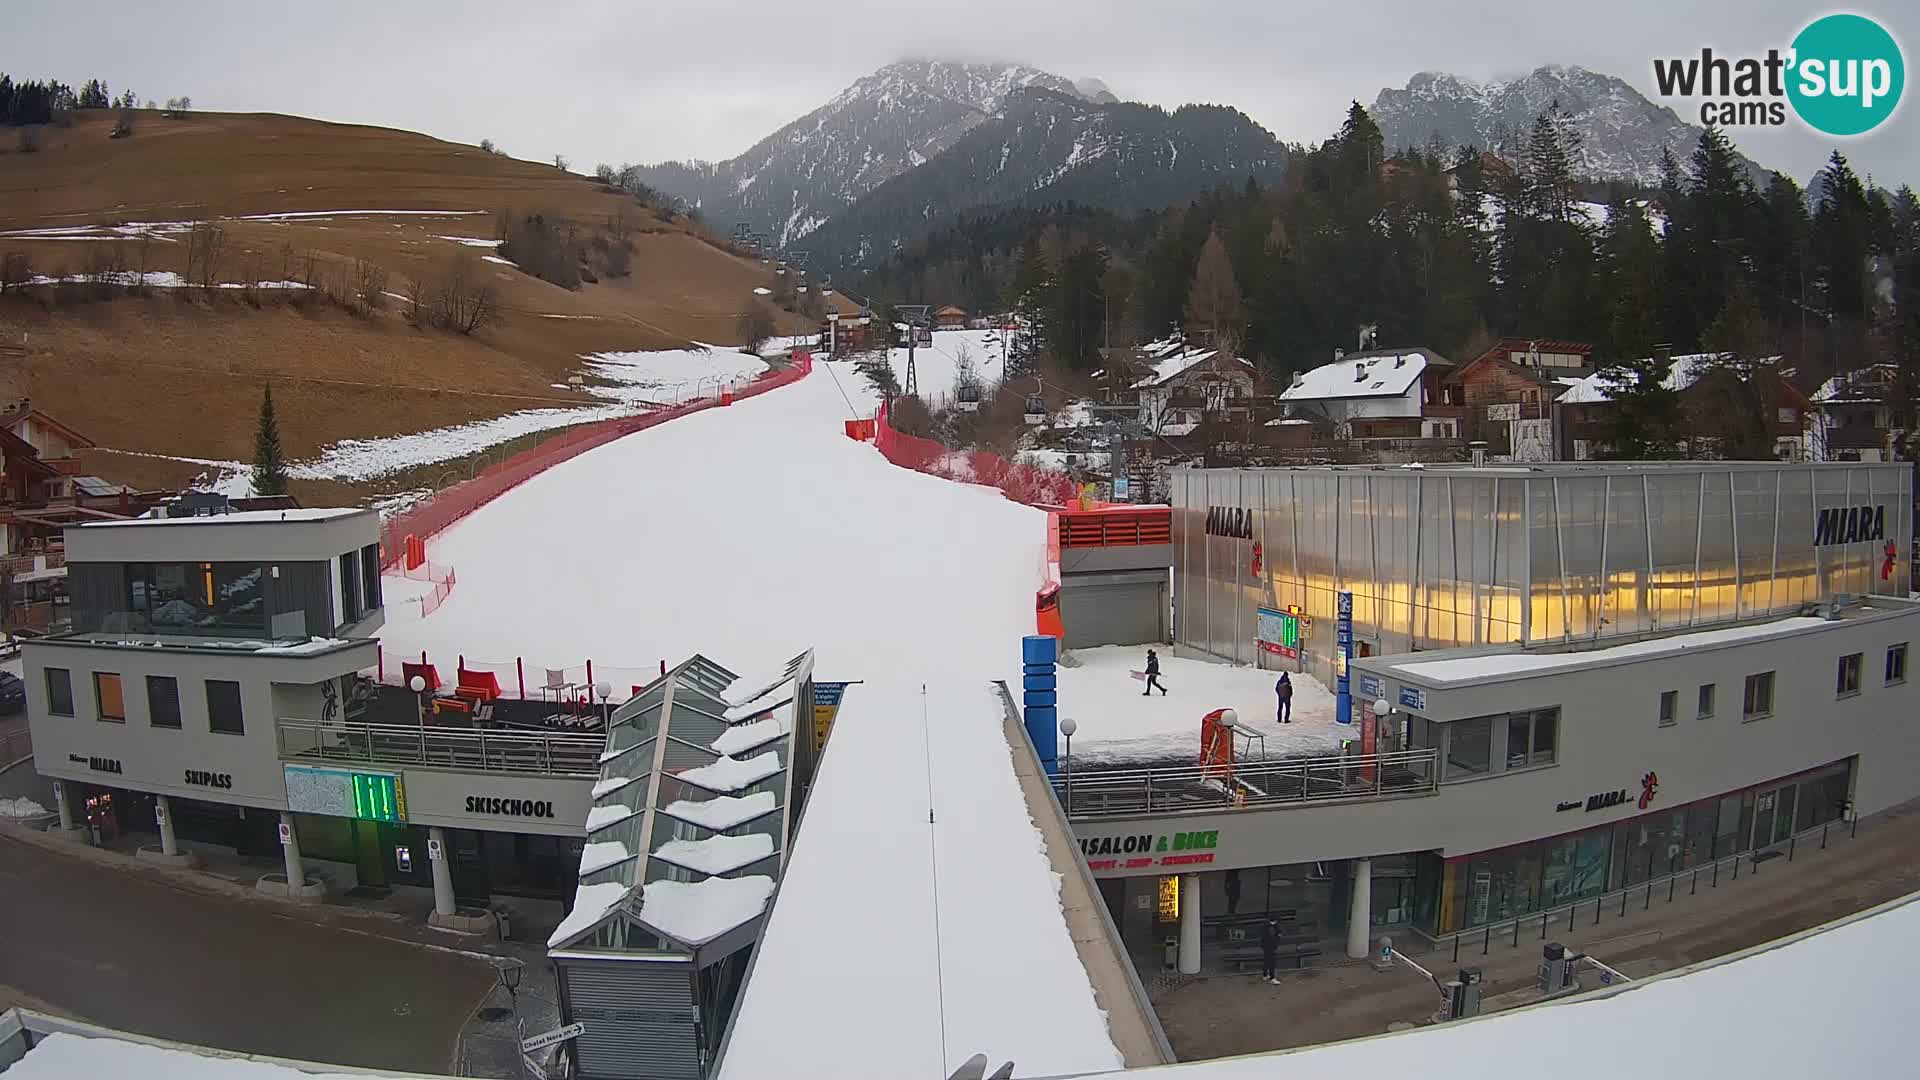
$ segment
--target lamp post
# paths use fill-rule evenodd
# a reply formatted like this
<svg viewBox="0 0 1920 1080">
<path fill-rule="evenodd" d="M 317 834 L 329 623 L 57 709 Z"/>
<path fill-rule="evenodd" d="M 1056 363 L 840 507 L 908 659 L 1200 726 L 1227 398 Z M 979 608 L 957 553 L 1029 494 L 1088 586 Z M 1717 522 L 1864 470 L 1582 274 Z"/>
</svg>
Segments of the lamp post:
<svg viewBox="0 0 1920 1080">
<path fill-rule="evenodd" d="M 418 722 L 424 726 L 426 714 L 424 700 L 424 694 L 426 687 L 425 679 L 420 675 L 414 675 L 408 681 L 408 687 L 416 696 L 416 709 Z"/>
<path fill-rule="evenodd" d="M 601 703 L 602 715 L 602 727 L 603 731 L 608 728 L 610 720 L 608 713 L 608 703 L 612 690 L 609 683 L 602 681 L 595 684 L 593 691 Z"/>
<path fill-rule="evenodd" d="M 1071 818 L 1072 809 L 1071 786 L 1071 740 L 1078 726 L 1072 717 L 1062 717 L 1058 728 L 1066 740 L 1064 765 L 1065 783 L 1065 808 L 1067 816 Z"/>
<path fill-rule="evenodd" d="M 499 985 L 507 991 L 515 1023 L 516 1039 L 515 1051 L 519 1050 L 518 1042 L 525 1037 L 524 1026 L 518 1011 L 517 996 L 517 989 L 524 973 L 524 963 L 520 960 L 508 958 L 500 958 L 493 961 Z M 524 1078 L 526 1074 L 526 1068 L 523 1062 L 517 1069 L 518 1074 Z M 525 1053 L 520 1053 L 522 1063 L 525 1059 Z"/>
<path fill-rule="evenodd" d="M 1373 704 L 1376 735 L 1375 753 L 1379 752 L 1379 743 L 1381 738 L 1385 736 L 1387 730 L 1385 725 L 1390 721 L 1393 707 L 1389 701 L 1384 698 L 1379 698 Z"/>
</svg>

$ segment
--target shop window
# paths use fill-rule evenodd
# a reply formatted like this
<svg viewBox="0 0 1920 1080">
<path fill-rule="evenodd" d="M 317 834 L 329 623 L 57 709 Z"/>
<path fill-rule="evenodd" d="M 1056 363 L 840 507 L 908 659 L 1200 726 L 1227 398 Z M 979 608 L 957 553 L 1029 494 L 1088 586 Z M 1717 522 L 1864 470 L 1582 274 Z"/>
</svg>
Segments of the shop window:
<svg viewBox="0 0 1920 1080">
<path fill-rule="evenodd" d="M 151 727 L 180 729 L 182 725 L 181 712 L 176 681 L 175 677 L 150 675 L 145 678 Z"/>
<path fill-rule="evenodd" d="M 1743 720 L 1752 720 L 1769 716 L 1772 712 L 1774 672 L 1766 672 L 1747 676 L 1745 683 L 1743 705 Z"/>
<path fill-rule="evenodd" d="M 210 728 L 211 732 L 241 735 L 245 734 L 240 684 L 232 681 L 216 680 L 207 680 L 205 684 Z"/>
<path fill-rule="evenodd" d="M 1863 654 L 1855 653 L 1840 657 L 1838 665 L 1836 683 L 1836 697 L 1847 697 L 1860 693 L 1861 673 Z"/>
<path fill-rule="evenodd" d="M 1894 685 L 1904 683 L 1907 658 L 1907 643 L 1902 643 L 1887 647 L 1884 674 L 1884 685 Z"/>
<path fill-rule="evenodd" d="M 1663 727 L 1672 726 L 1677 723 L 1677 691 L 1669 690 L 1661 692 L 1659 699 L 1658 724 Z"/>
<path fill-rule="evenodd" d="M 1716 684 L 1700 684 L 1698 691 L 1697 718 L 1702 719 L 1710 718 L 1714 712 Z"/>
<path fill-rule="evenodd" d="M 1473 719 L 1454 722 L 1447 725 L 1447 774 L 1449 779 L 1486 773 L 1490 771 L 1493 717 L 1481 717 Z"/>
<path fill-rule="evenodd" d="M 74 707 L 70 671 L 66 669 L 54 668 L 46 668 L 45 675 L 49 715 L 74 717 Z"/>
<path fill-rule="evenodd" d="M 106 673 L 94 672 L 93 677 L 98 719 L 102 721 L 124 723 L 126 716 L 121 676 L 116 673 Z"/>
</svg>

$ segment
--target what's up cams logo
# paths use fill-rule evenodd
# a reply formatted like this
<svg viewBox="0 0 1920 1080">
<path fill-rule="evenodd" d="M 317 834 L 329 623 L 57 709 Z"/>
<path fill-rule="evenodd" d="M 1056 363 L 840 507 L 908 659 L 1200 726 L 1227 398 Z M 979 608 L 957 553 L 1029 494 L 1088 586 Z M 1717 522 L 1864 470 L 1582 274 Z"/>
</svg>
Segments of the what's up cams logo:
<svg viewBox="0 0 1920 1080">
<path fill-rule="evenodd" d="M 1896 111 L 1904 88 L 1904 60 L 1898 44 L 1888 31 L 1869 17 L 1847 13 L 1823 16 L 1803 27 L 1786 50 L 1769 49 L 1763 57 L 1726 57 L 1704 47 L 1698 56 L 1653 60 L 1656 87 L 1661 96 L 1699 99 L 1698 122 L 1710 126 L 1780 126 L 1787 123 L 1788 109 L 1810 128 L 1831 136 L 1860 136 L 1880 126 Z"/>
</svg>

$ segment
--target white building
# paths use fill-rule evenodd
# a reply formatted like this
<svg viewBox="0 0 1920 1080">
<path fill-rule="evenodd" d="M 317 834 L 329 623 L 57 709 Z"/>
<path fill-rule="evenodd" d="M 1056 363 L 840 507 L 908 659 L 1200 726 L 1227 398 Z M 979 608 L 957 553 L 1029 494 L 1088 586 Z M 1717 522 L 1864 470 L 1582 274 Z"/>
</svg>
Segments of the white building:
<svg viewBox="0 0 1920 1080">
<path fill-rule="evenodd" d="M 1344 355 L 1333 362 L 1295 375 L 1291 385 L 1278 396 L 1292 416 L 1323 419 L 1333 424 L 1342 438 L 1450 438 L 1459 436 L 1457 408 L 1445 416 L 1430 416 L 1429 405 L 1441 402 L 1439 380 L 1453 365 L 1430 350 L 1415 349 L 1373 351 Z"/>
</svg>

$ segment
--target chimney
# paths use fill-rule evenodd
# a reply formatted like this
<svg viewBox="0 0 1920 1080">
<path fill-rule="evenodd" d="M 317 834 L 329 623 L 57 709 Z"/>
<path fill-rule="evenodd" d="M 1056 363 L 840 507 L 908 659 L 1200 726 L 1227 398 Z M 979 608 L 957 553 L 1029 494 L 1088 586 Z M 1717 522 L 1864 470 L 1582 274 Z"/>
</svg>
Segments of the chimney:
<svg viewBox="0 0 1920 1080">
<path fill-rule="evenodd" d="M 1396 354 L 1394 358 L 1394 368 L 1400 368 L 1404 366 L 1406 361 L 1404 355 Z"/>
<path fill-rule="evenodd" d="M 1344 359 L 1346 353 L 1344 349 L 1336 347 L 1334 350 L 1334 354 L 1333 358 L 1336 363 Z"/>
<path fill-rule="evenodd" d="M 1298 372 L 1292 374 L 1291 382 L 1291 386 L 1297 388 L 1305 385 L 1304 375 Z"/>
</svg>

